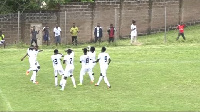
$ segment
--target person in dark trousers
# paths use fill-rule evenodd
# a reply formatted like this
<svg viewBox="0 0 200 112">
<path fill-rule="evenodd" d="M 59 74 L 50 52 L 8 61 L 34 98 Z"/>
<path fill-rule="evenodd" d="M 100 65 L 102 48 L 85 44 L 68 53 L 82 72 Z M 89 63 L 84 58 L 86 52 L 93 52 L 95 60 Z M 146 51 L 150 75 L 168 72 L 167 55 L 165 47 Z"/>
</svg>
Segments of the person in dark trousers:
<svg viewBox="0 0 200 112">
<path fill-rule="evenodd" d="M 98 39 L 99 43 L 100 44 L 102 36 L 103 36 L 103 31 L 101 27 L 100 28 L 100 23 L 97 23 L 97 27 L 95 27 L 94 32 L 95 39 L 95 43 L 96 43 Z"/>
<path fill-rule="evenodd" d="M 78 27 L 75 26 L 75 23 L 73 23 L 73 25 L 71 29 L 70 28 L 70 32 L 72 36 L 72 43 L 73 45 L 77 45 L 77 38 L 79 31 Z"/>
<path fill-rule="evenodd" d="M 5 37 L 3 33 L 2 32 L 1 30 L 0 33 L 0 46 L 2 43 L 5 49 L 5 41 L 4 37 Z"/>
<path fill-rule="evenodd" d="M 32 37 L 31 42 L 31 46 L 33 43 L 34 41 L 37 47 L 38 46 L 37 41 L 36 35 L 40 32 L 38 30 L 37 32 L 34 25 L 33 28 L 31 30 Z"/>
<path fill-rule="evenodd" d="M 109 43 L 112 42 L 114 42 L 114 35 L 116 30 L 115 29 L 113 26 L 113 24 L 110 24 L 110 28 L 107 30 L 109 37 Z"/>
<path fill-rule="evenodd" d="M 178 37 L 175 39 L 178 40 L 181 35 L 185 41 L 186 39 L 184 35 L 184 28 L 186 27 L 185 23 L 184 25 L 182 21 L 177 27 L 178 31 L 179 29 Z"/>
<path fill-rule="evenodd" d="M 46 25 L 43 29 L 43 43 L 48 45 L 46 46 L 48 46 L 49 42 L 49 27 Z"/>
</svg>

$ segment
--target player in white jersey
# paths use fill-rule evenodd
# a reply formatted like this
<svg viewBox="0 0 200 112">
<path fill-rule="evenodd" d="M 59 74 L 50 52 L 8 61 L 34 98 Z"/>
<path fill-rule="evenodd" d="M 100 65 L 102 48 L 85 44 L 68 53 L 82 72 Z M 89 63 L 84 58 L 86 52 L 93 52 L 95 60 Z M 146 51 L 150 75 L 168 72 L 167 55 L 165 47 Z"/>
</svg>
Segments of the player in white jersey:
<svg viewBox="0 0 200 112">
<path fill-rule="evenodd" d="M 57 49 L 54 50 L 54 55 L 51 56 L 51 59 L 53 63 L 54 72 L 55 78 L 55 86 L 58 86 L 58 76 L 57 78 L 58 72 L 61 76 L 62 74 L 62 77 L 60 81 L 60 86 L 64 83 L 62 83 L 64 76 L 64 71 L 61 63 L 61 59 L 63 56 L 60 52 L 59 54 Z"/>
<path fill-rule="evenodd" d="M 100 66 L 100 70 L 101 70 L 100 76 L 98 81 L 95 85 L 95 86 L 99 86 L 99 85 L 101 81 L 103 77 L 106 84 L 107 84 L 108 88 L 112 88 L 111 87 L 106 75 L 106 72 L 108 68 L 109 63 L 110 65 L 111 60 L 109 54 L 105 52 L 106 50 L 105 46 L 104 48 L 103 46 L 101 52 L 98 56 L 98 58 L 96 62 L 99 62 Z"/>
<path fill-rule="evenodd" d="M 38 83 L 36 80 L 36 75 L 38 71 L 40 68 L 39 64 L 37 60 L 37 56 L 38 52 L 44 51 L 42 50 L 38 50 L 38 46 L 34 47 L 32 44 L 29 49 L 28 47 L 28 49 L 26 55 L 20 60 L 23 61 L 26 56 L 29 56 L 29 60 L 30 66 L 29 70 L 27 70 L 26 75 L 28 75 L 31 70 L 33 71 L 33 75 L 32 75 L 30 80 L 34 82 L 33 83 L 39 84 Z"/>
<path fill-rule="evenodd" d="M 137 40 L 137 32 L 136 21 L 134 20 L 132 20 L 131 31 L 131 44 L 134 42 L 132 41 L 136 42 Z"/>
<path fill-rule="evenodd" d="M 88 46 L 88 54 L 90 58 L 90 63 L 89 61 L 91 72 L 92 70 L 92 75 L 94 75 L 93 69 L 96 63 L 95 64 L 96 58 L 95 47 L 92 47 Z"/>
<path fill-rule="evenodd" d="M 84 56 L 83 54 L 80 58 L 80 63 L 82 63 L 82 67 L 80 73 L 80 83 L 77 85 L 82 85 L 83 83 L 83 77 L 86 73 L 87 72 L 88 73 L 91 80 L 91 84 L 92 83 L 94 82 L 94 78 L 92 74 L 92 72 L 89 65 L 90 58 L 89 57 L 87 54 L 87 50 L 85 47 L 83 50 Z"/>
<path fill-rule="evenodd" d="M 63 91 L 65 87 L 67 78 L 70 77 L 71 77 L 71 78 L 74 88 L 76 88 L 75 79 L 73 75 L 74 67 L 74 52 L 70 49 L 69 49 L 64 52 L 67 52 L 67 55 L 64 56 L 63 64 L 66 64 L 65 73 L 63 81 L 63 84 L 61 90 Z"/>
</svg>

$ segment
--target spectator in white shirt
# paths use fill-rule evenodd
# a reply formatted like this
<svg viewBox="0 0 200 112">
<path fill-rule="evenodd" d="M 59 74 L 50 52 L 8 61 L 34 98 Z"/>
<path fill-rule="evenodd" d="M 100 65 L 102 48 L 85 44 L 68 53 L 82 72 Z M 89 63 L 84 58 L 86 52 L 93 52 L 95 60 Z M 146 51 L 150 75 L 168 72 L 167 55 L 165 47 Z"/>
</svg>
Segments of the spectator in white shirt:
<svg viewBox="0 0 200 112">
<path fill-rule="evenodd" d="M 55 36 L 55 39 L 56 47 L 58 43 L 61 44 L 61 28 L 57 26 L 59 25 L 57 23 L 56 26 L 53 31 Z"/>
</svg>

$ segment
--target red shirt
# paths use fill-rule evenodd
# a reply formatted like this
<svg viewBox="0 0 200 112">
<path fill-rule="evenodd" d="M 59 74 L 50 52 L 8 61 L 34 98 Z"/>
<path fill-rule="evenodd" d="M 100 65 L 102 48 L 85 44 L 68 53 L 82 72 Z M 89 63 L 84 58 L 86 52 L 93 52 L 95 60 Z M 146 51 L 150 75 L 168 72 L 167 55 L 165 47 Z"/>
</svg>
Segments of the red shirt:
<svg viewBox="0 0 200 112">
<path fill-rule="evenodd" d="M 114 37 L 114 27 L 112 27 L 110 28 L 109 37 Z"/>
<path fill-rule="evenodd" d="M 184 33 L 184 31 L 185 25 L 184 24 L 182 25 L 178 25 L 177 28 L 178 29 L 180 33 Z"/>
</svg>

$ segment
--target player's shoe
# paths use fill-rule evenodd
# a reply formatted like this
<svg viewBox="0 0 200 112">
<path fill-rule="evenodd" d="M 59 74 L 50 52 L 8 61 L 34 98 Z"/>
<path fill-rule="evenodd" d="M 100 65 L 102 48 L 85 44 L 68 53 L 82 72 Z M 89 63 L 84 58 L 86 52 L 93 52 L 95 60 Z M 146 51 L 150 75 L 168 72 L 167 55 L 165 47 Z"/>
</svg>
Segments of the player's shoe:
<svg viewBox="0 0 200 112">
<path fill-rule="evenodd" d="M 29 75 L 29 71 L 27 69 L 26 74 L 27 75 Z"/>
<path fill-rule="evenodd" d="M 61 88 L 60 91 L 64 91 L 65 90 Z"/>
<path fill-rule="evenodd" d="M 76 90 L 76 85 L 74 87 Z"/>
<path fill-rule="evenodd" d="M 77 85 L 81 86 L 83 84 L 80 83 Z"/>
<path fill-rule="evenodd" d="M 96 84 L 95 84 L 95 86 L 100 86 Z"/>
<path fill-rule="evenodd" d="M 109 89 L 112 87 L 110 86 L 106 87 Z"/>
<path fill-rule="evenodd" d="M 32 82 L 37 85 L 39 82 L 37 81 L 36 82 Z"/>
<path fill-rule="evenodd" d="M 93 80 L 89 83 L 93 84 L 95 82 Z"/>
</svg>

